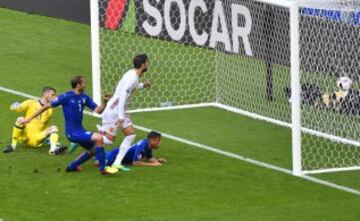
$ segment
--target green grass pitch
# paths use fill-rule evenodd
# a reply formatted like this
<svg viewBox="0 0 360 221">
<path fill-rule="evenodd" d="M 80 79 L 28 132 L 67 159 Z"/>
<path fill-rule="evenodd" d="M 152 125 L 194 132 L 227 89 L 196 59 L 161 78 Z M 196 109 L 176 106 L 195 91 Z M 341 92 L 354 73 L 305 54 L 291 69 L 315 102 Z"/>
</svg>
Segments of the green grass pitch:
<svg viewBox="0 0 360 221">
<path fill-rule="evenodd" d="M 130 173 L 121 173 L 111 177 L 102 177 L 90 161 L 84 165 L 85 171 L 81 173 L 64 173 L 65 166 L 81 152 L 80 148 L 73 154 L 52 157 L 48 155 L 46 149 L 35 150 L 20 146 L 15 153 L 7 154 L 0 153 L 0 220 L 125 220 L 130 221 L 187 220 L 202 221 L 217 220 L 221 221 L 254 220 L 358 220 L 360 200 L 359 196 L 317 184 L 295 177 L 202 150 L 168 139 L 163 139 L 162 147 L 154 155 L 166 157 L 169 162 L 162 167 L 156 168 L 134 167 Z M 1 44 L 0 57 L 0 86 L 9 88 L 37 96 L 44 85 L 54 86 L 61 92 L 68 90 L 70 77 L 81 72 L 91 83 L 90 34 L 89 26 L 60 20 L 0 9 L 0 40 Z M 135 124 L 154 129 L 285 168 L 291 168 L 291 132 L 286 129 L 214 108 L 200 108 L 194 109 L 133 114 L 132 117 Z M 13 101 L 23 101 L 23 97 L 0 91 L 0 148 L 10 142 L 12 124 L 18 115 L 10 112 L 8 108 Z M 358 171 L 317 175 L 316 177 L 360 190 L 360 177 Z M 61 109 L 56 109 L 53 122 L 61 128 L 61 141 L 67 142 L 63 134 L 64 124 Z M 88 129 L 95 130 L 95 125 L 99 120 L 86 115 L 83 122 Z M 146 133 L 137 130 L 137 139 L 144 137 Z M 91 84 L 87 89 L 91 95 Z"/>
</svg>

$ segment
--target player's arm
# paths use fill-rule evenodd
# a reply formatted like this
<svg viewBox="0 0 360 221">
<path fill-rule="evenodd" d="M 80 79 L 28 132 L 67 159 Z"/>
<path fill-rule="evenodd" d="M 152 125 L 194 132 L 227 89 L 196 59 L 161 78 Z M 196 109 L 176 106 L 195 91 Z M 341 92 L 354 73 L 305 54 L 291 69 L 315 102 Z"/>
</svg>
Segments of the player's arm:
<svg viewBox="0 0 360 221">
<path fill-rule="evenodd" d="M 161 166 L 162 164 L 152 156 L 152 154 L 151 150 L 145 152 L 145 156 L 147 160 L 145 161 L 139 158 L 140 151 L 144 148 L 141 148 L 139 145 L 139 148 L 136 148 L 135 151 L 133 158 L 133 163 L 131 163 L 135 166 Z M 143 145 L 143 143 L 139 144 L 142 145 Z"/>
<path fill-rule="evenodd" d="M 152 151 L 150 150 L 148 150 L 147 152 L 146 150 L 145 157 L 146 158 L 148 162 L 157 162 L 162 163 L 160 164 L 166 163 L 166 159 L 162 158 L 157 158 L 152 155 Z"/>
<path fill-rule="evenodd" d="M 10 109 L 11 111 L 18 112 L 23 112 L 27 111 L 27 110 L 29 106 L 29 102 L 30 104 L 31 100 L 27 100 L 21 103 L 17 102 L 14 102 L 12 105 L 11 103 Z"/>
<path fill-rule="evenodd" d="M 52 107 L 50 103 L 46 104 L 39 109 L 32 115 L 28 118 L 23 120 L 22 121 L 21 123 L 25 125 L 26 124 L 30 122 L 30 121 L 38 116 L 47 110 Z"/>
<path fill-rule="evenodd" d="M 119 99 L 118 106 L 117 104 L 118 117 L 117 126 L 123 125 L 122 124 L 122 123 L 125 117 L 125 108 L 126 102 L 129 97 L 130 96 L 134 86 L 134 80 L 132 79 L 128 79 L 125 83 L 121 91 L 119 91 L 116 95 Z"/>
<path fill-rule="evenodd" d="M 162 164 L 160 162 L 156 161 L 146 161 L 148 162 L 139 160 L 138 161 L 134 161 L 132 164 L 135 166 L 161 166 Z"/>
<path fill-rule="evenodd" d="M 160 164 L 166 163 L 166 159 L 164 158 L 158 158 L 152 157 L 146 160 L 149 162 L 157 162 L 162 163 Z"/>
<path fill-rule="evenodd" d="M 47 115 L 43 118 L 44 122 L 43 123 L 45 127 L 47 127 L 51 126 L 51 125 L 50 121 L 51 123 L 51 118 L 53 114 L 53 110 L 50 108 L 49 114 Z"/>
<path fill-rule="evenodd" d="M 25 124 L 26 124 L 30 122 L 33 119 L 41 114 L 47 110 L 51 108 L 53 108 L 66 103 L 68 99 L 68 97 L 64 94 L 62 94 L 54 100 L 49 103 L 44 105 L 39 109 L 31 116 L 29 118 L 25 119 L 20 123 Z"/>
<path fill-rule="evenodd" d="M 109 100 L 111 97 L 110 95 L 105 95 L 103 99 L 103 101 L 101 105 L 97 106 L 94 110 L 96 113 L 101 114 L 105 109 Z"/>
<path fill-rule="evenodd" d="M 147 88 L 151 88 L 152 84 L 148 81 L 143 81 L 145 82 L 142 82 L 137 85 L 137 89 L 141 89 L 140 90 Z"/>
<path fill-rule="evenodd" d="M 126 92 L 129 90 L 124 90 L 120 93 L 119 97 L 118 108 L 117 106 L 118 114 L 118 120 L 117 122 L 118 126 L 122 125 L 122 123 L 125 117 L 125 107 L 126 101 L 130 93 Z"/>
</svg>

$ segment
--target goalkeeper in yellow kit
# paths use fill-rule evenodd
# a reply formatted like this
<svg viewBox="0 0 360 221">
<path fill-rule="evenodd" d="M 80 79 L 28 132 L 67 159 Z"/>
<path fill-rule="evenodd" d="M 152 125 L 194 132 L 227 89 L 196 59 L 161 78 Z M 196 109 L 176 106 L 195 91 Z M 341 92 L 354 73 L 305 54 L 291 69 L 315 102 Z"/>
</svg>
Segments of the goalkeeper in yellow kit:
<svg viewBox="0 0 360 221">
<path fill-rule="evenodd" d="M 58 143 L 59 136 L 58 135 L 58 130 L 56 126 L 50 125 L 50 119 L 53 113 L 53 109 L 49 109 L 34 119 L 29 123 L 25 126 L 20 123 L 24 117 L 20 117 L 17 119 L 13 128 L 12 139 L 11 145 L 6 146 L 3 152 L 8 153 L 13 152 L 16 148 L 17 143 L 23 143 L 33 148 L 37 148 L 42 146 L 48 140 L 50 144 L 49 154 L 52 155 L 63 153 L 65 152 L 66 148 Z M 16 112 L 25 112 L 25 118 L 31 116 L 39 109 L 44 105 L 47 104 L 56 97 L 56 90 L 51 87 L 44 87 L 42 92 L 42 96 L 39 100 L 35 99 L 28 99 L 21 103 L 16 102 L 11 105 L 10 110 Z"/>
</svg>

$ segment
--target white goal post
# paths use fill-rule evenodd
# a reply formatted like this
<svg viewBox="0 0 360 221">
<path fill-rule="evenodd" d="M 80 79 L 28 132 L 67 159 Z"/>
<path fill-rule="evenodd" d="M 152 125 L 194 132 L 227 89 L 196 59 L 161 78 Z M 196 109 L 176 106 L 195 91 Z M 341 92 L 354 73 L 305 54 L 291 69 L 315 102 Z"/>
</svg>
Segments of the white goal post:
<svg viewBox="0 0 360 221">
<path fill-rule="evenodd" d="M 92 85 L 94 101 L 101 103 L 101 94 L 112 93 L 118 81 L 126 70 L 131 68 L 132 57 L 137 53 L 147 52 L 151 63 L 149 72 L 144 77 L 156 83 L 152 90 L 139 93 L 133 101 L 130 112 L 153 111 L 212 106 L 292 129 L 292 150 L 293 174 L 299 176 L 310 173 L 319 173 L 360 169 L 360 115 L 360 93 L 356 88 L 355 82 L 360 81 L 360 76 L 357 72 L 360 56 L 356 48 L 351 47 L 352 43 L 360 47 L 360 43 L 355 43 L 360 23 L 360 14 L 353 1 L 337 0 L 331 1 L 259 0 L 91 0 Z M 352 89 L 338 90 L 339 83 L 338 78 L 344 76 L 349 77 L 353 83 Z"/>
</svg>

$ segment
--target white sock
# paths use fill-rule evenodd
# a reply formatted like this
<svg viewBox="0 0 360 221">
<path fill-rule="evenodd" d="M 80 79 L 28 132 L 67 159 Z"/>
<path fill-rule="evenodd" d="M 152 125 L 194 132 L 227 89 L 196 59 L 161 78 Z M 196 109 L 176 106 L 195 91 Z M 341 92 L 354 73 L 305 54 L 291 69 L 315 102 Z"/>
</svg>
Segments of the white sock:
<svg viewBox="0 0 360 221">
<path fill-rule="evenodd" d="M 120 146 L 119 152 L 113 164 L 111 165 L 115 165 L 117 166 L 121 165 L 121 163 L 127 152 L 130 149 L 131 145 L 135 139 L 136 135 L 134 134 L 130 135 L 129 135 L 124 138 Z"/>
<path fill-rule="evenodd" d="M 49 152 L 54 152 L 57 148 L 57 144 L 56 143 L 52 143 L 50 144 L 50 148 Z"/>
</svg>

